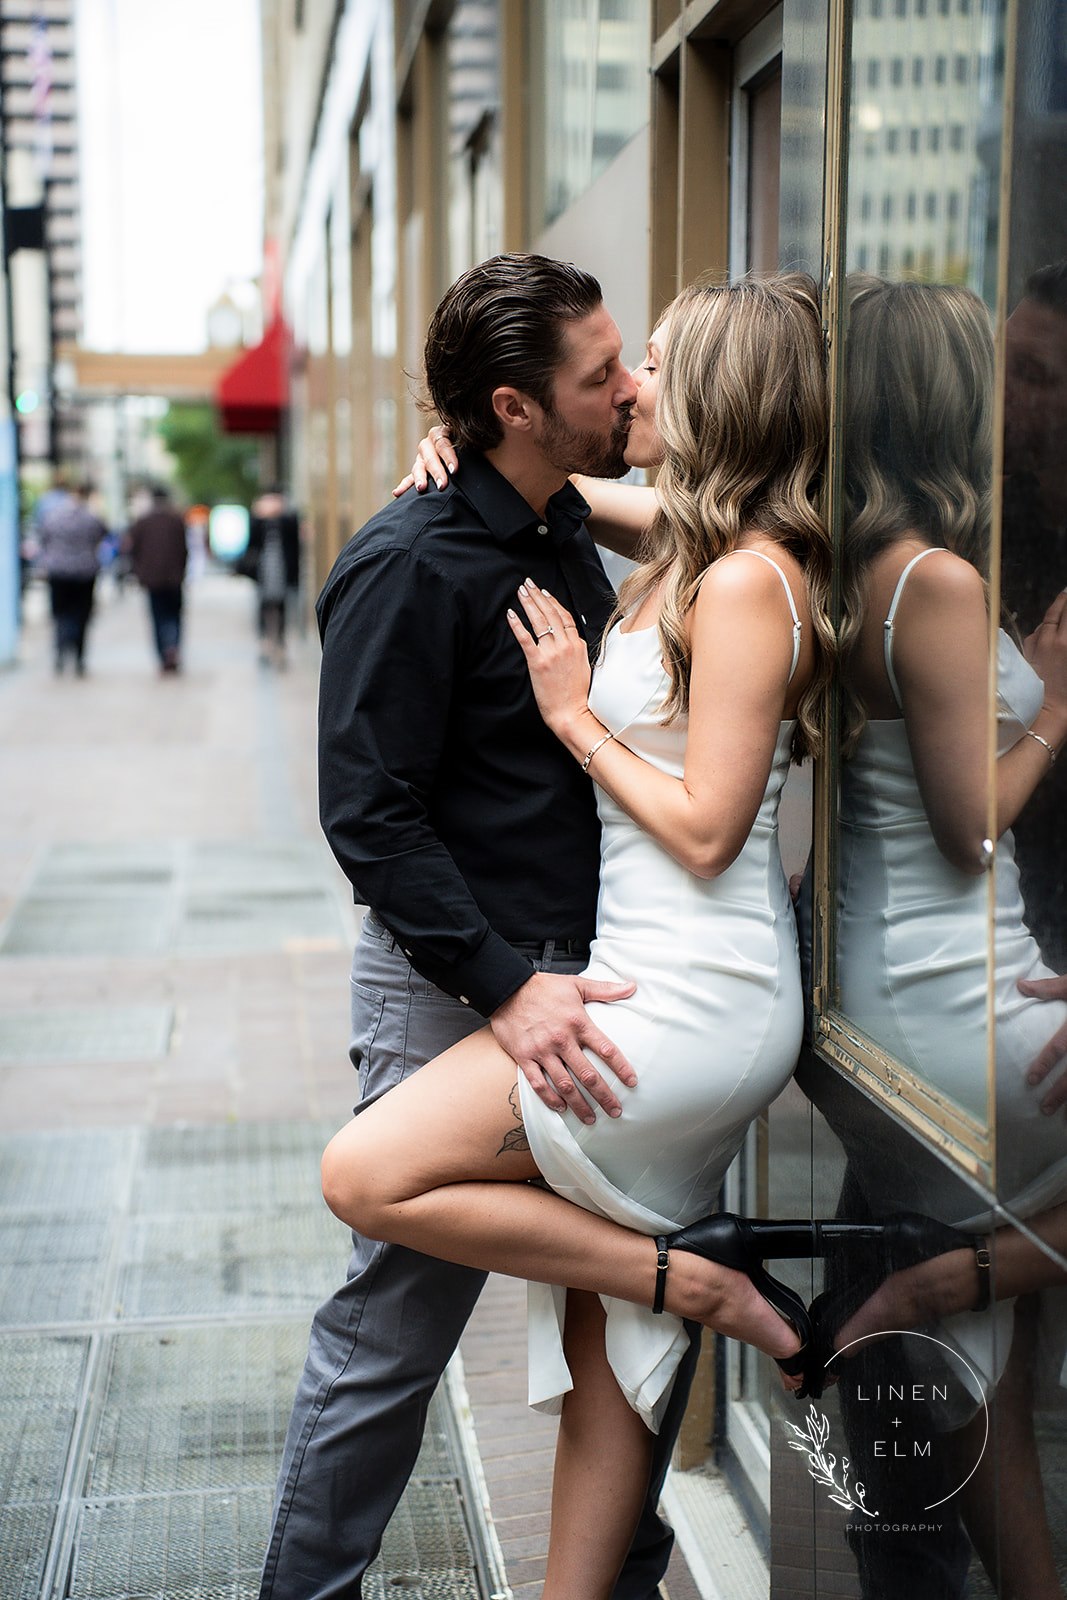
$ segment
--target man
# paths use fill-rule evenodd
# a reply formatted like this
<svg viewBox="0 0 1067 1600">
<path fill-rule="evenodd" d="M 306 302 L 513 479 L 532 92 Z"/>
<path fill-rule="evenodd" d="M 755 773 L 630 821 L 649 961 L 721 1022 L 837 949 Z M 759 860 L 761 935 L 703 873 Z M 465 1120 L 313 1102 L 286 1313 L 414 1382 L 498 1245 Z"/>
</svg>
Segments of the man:
<svg viewBox="0 0 1067 1600">
<path fill-rule="evenodd" d="M 184 521 L 171 504 L 167 490 L 159 486 L 153 489 L 151 509 L 135 520 L 128 532 L 127 547 L 133 573 L 147 593 L 156 649 L 162 674 L 177 673 L 181 666 L 182 587 L 187 563 L 187 542 Z"/>
<path fill-rule="evenodd" d="M 297 514 L 287 503 L 280 489 L 272 487 L 260 494 L 252 504 L 248 545 L 244 561 L 255 579 L 258 593 L 258 629 L 261 645 L 261 662 L 280 668 L 285 666 L 286 623 L 289 599 L 298 589 L 300 578 L 300 523 Z"/>
<path fill-rule="evenodd" d="M 1039 627 L 1050 602 L 1067 584 L 1067 356 L 1067 260 L 1041 267 L 1028 278 L 1025 294 L 1006 322 L 1005 426 L 1004 461 L 1006 478 L 1002 535 L 1002 596 L 1022 635 Z M 1067 765 L 1062 759 L 1052 767 L 1013 826 L 1027 921 L 1049 966 L 1061 972 L 1067 965 L 1067 831 L 1063 822 L 1067 800 Z M 1060 1065 L 1067 1057 L 1067 1028 L 1058 1029 L 1030 1066 L 1028 1080 L 1035 1088 L 1043 1084 L 1041 1108 L 1048 1115 L 1067 1105 L 1067 1073 Z M 1067 998 L 1067 976 L 1019 984 L 1022 993 L 1051 1000 Z"/>
<path fill-rule="evenodd" d="M 561 598 L 595 646 L 612 606 L 612 592 L 582 523 L 589 509 L 566 477 L 572 471 L 619 476 L 635 383 L 620 361 L 621 340 L 595 280 L 567 263 L 501 255 L 469 271 L 449 290 L 432 320 L 426 343 L 426 378 L 434 406 L 464 454 L 462 479 L 396 500 L 371 520 L 343 550 L 317 603 L 323 653 L 320 699 L 320 814 L 329 843 L 368 913 L 352 968 L 352 1059 L 360 1073 L 361 1109 L 413 1070 L 487 1022 L 548 1106 L 592 1118 L 573 1082 L 577 1075 L 606 1111 L 619 1105 L 610 1081 L 591 1067 L 584 1044 L 627 1083 L 634 1071 L 587 1017 L 584 1001 L 623 998 L 633 986 L 579 980 L 594 929 L 600 839 L 591 784 L 538 716 L 524 661 L 505 620 L 518 586 L 528 576 Z M 417 1457 L 427 1406 L 484 1283 L 484 1274 L 355 1237 L 348 1283 L 317 1312 L 286 1444 L 260 1600 L 355 1597 Z M 652 1600 L 674 1538 L 654 1510 L 696 1358 L 695 1338 L 660 1437 L 646 1511 L 616 1592 L 621 1600 Z"/>
</svg>

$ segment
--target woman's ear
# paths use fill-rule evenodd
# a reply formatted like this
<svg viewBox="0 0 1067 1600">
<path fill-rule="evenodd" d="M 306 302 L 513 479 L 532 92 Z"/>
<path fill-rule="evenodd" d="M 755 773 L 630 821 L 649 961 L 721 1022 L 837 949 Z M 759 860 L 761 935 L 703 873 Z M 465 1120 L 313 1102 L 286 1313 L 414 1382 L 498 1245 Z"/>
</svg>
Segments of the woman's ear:
<svg viewBox="0 0 1067 1600">
<path fill-rule="evenodd" d="M 530 400 L 522 392 L 510 387 L 501 386 L 493 391 L 492 402 L 494 413 L 503 427 L 511 430 L 528 431 L 532 425 Z"/>
</svg>

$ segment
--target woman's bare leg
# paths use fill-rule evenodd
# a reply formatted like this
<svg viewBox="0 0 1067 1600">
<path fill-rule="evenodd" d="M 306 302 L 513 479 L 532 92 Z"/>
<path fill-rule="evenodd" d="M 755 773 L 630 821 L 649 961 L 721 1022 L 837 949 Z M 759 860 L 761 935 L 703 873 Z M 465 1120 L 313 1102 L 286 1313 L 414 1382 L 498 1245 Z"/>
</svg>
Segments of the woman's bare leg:
<svg viewBox="0 0 1067 1600">
<path fill-rule="evenodd" d="M 540 1282 L 589 1290 L 650 1307 L 655 1289 L 656 1251 L 653 1239 L 617 1225 L 528 1182 L 537 1172 L 522 1129 L 515 1065 L 486 1028 L 451 1048 L 361 1113 L 332 1140 L 323 1157 L 323 1193 L 335 1214 L 365 1236 L 398 1244 L 457 1263 Z M 798 1348 L 798 1337 L 742 1274 L 682 1251 L 674 1251 L 667 1276 L 665 1309 L 752 1344 L 772 1357 L 787 1356 Z"/>
<path fill-rule="evenodd" d="M 1063 1283 L 1063 1267 L 1018 1230 L 1006 1225 L 993 1236 L 995 1299 L 1017 1298 L 1010 1355 L 993 1400 L 994 1423 L 989 1444 L 961 1497 L 964 1523 L 990 1577 L 1005 1600 L 1063 1600 L 1044 1503 L 1039 1454 L 1033 1424 L 1033 1366 L 1036 1355 L 1035 1296 L 1026 1291 Z M 891 1275 L 843 1327 L 835 1342 L 840 1349 L 851 1340 L 875 1336 L 888 1329 L 919 1327 L 974 1308 L 980 1287 L 973 1249 L 964 1248 Z M 1037 1234 L 1062 1254 L 1067 1242 L 1067 1206 L 1060 1204 L 1030 1222 Z M 979 1413 L 957 1434 L 960 1463 L 972 1462 L 980 1445 L 984 1419 Z"/>
<path fill-rule="evenodd" d="M 965 1246 L 889 1275 L 844 1325 L 834 1340 L 837 1348 L 864 1337 L 872 1337 L 886 1330 L 914 1328 L 974 1308 L 981 1284 L 973 1250 Z M 1067 1203 L 1062 1203 L 1029 1220 L 1028 1227 L 1058 1255 L 1048 1254 L 1017 1228 L 1005 1224 L 989 1238 L 993 1256 L 993 1277 L 991 1287 L 995 1300 L 1011 1299 L 1031 1291 L 1063 1284 L 1067 1276 L 1060 1262 L 1067 1253 Z"/>
<path fill-rule="evenodd" d="M 605 1313 L 598 1297 L 572 1289 L 567 1296 L 564 1348 L 575 1386 L 564 1399 L 554 1470 L 550 1543 L 543 1600 L 608 1600 L 629 1549 L 648 1488 L 653 1436 L 622 1395 L 607 1360 L 605 1348 Z"/>
</svg>

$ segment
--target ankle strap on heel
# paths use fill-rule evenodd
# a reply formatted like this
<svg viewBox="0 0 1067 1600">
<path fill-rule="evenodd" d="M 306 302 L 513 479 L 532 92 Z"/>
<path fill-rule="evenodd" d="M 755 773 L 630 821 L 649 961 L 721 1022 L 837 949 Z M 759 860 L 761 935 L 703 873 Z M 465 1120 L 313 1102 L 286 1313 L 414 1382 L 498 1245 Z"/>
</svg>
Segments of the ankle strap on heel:
<svg viewBox="0 0 1067 1600">
<path fill-rule="evenodd" d="M 652 1308 L 653 1314 L 659 1315 L 663 1314 L 667 1272 L 669 1262 L 669 1253 L 667 1247 L 667 1241 L 665 1236 L 657 1236 L 655 1240 L 657 1251 L 657 1271 Z"/>
<path fill-rule="evenodd" d="M 978 1296 L 972 1309 L 976 1312 L 986 1311 L 991 1302 L 991 1257 L 988 1238 L 981 1237 L 976 1241 L 974 1250 L 976 1267 L 978 1271 Z"/>
</svg>

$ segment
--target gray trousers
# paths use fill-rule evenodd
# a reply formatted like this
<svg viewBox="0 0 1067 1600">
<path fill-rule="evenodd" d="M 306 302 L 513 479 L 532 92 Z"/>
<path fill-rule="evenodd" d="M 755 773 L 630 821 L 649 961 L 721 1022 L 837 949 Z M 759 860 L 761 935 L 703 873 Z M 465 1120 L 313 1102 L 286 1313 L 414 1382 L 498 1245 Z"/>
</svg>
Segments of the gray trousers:
<svg viewBox="0 0 1067 1600">
<path fill-rule="evenodd" d="M 316 1311 L 286 1439 L 259 1600 L 359 1600 L 363 1573 L 379 1551 L 383 1533 L 408 1482 L 419 1452 L 429 1402 L 475 1305 L 486 1274 L 355 1235 L 346 1283 Z M 357 1113 L 428 1060 L 484 1025 L 485 1019 L 418 976 L 380 924 L 368 916 L 352 963 L 352 1060 L 358 1071 L 361 1096 Z M 615 1590 L 615 1600 L 653 1600 L 668 1561 L 674 1535 L 655 1509 L 690 1387 L 699 1344 L 699 1329 L 690 1326 L 691 1347 L 681 1366 L 655 1453 L 648 1497 L 630 1555 Z M 583 963 L 547 950 L 540 966 L 563 972 L 578 972 Z"/>
</svg>

